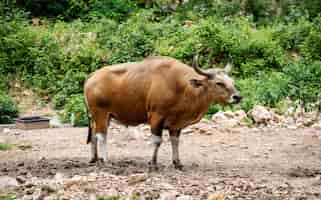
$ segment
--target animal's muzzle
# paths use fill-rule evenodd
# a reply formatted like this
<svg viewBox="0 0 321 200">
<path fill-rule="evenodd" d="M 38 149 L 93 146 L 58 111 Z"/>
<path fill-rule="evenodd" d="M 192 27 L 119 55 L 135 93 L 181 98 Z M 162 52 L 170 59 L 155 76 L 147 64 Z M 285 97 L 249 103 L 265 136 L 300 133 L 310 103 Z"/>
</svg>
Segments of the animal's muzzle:
<svg viewBox="0 0 321 200">
<path fill-rule="evenodd" d="M 231 103 L 235 104 L 239 104 L 242 100 L 242 96 L 238 95 L 234 95 L 232 96 L 233 102 Z"/>
</svg>

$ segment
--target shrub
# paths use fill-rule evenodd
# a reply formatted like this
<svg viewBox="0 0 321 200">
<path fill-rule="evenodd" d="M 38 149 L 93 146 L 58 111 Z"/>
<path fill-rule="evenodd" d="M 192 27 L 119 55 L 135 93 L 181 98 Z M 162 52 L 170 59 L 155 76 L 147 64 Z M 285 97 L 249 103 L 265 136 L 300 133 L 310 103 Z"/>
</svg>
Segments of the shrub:
<svg viewBox="0 0 321 200">
<path fill-rule="evenodd" d="M 301 46 L 300 45 L 301 49 L 302 55 L 311 60 L 321 60 L 321 31 L 319 32 L 312 30 L 305 39 Z"/>
<path fill-rule="evenodd" d="M 308 62 L 310 61 L 300 61 L 302 62 L 292 63 L 284 69 L 285 73 L 289 76 L 288 91 L 288 95 L 293 100 L 299 100 L 304 105 L 307 110 L 312 107 L 317 108 L 321 103 L 321 90 L 320 92 L 321 84 L 320 80 L 321 74 L 321 61 Z"/>
<path fill-rule="evenodd" d="M 308 35 L 313 27 L 312 23 L 308 21 L 305 17 L 301 17 L 297 22 L 286 24 L 282 24 L 282 23 L 275 27 L 274 36 L 274 37 L 280 41 L 280 43 L 281 47 L 287 50 L 298 51 L 299 51 L 300 47 L 300 46 Z"/>
<path fill-rule="evenodd" d="M 3 124 L 12 123 L 14 118 L 18 116 L 18 109 L 17 107 L 11 98 L 7 95 L 1 92 L 0 93 L 0 124 Z"/>
<path fill-rule="evenodd" d="M 60 115 L 61 119 L 65 122 L 72 123 L 72 120 L 75 126 L 81 126 L 88 125 L 88 118 L 85 103 L 84 98 L 82 94 L 77 94 L 73 95 L 70 95 L 68 99 L 67 98 L 67 103 L 66 103 L 62 112 Z"/>
</svg>

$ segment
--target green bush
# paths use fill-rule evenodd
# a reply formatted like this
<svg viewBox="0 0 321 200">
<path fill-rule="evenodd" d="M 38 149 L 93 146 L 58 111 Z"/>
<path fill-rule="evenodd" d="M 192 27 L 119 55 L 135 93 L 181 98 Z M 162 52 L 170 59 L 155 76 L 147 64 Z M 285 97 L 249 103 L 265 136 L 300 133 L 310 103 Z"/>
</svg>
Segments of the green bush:
<svg viewBox="0 0 321 200">
<path fill-rule="evenodd" d="M 288 24 L 277 24 L 279 25 L 275 28 L 274 37 L 280 40 L 280 44 L 284 49 L 294 51 L 299 51 L 300 45 L 304 42 L 305 38 L 309 35 L 310 32 L 313 27 L 312 23 L 307 20 L 307 19 L 303 17 L 298 20 L 298 22 L 296 22 Z"/>
<path fill-rule="evenodd" d="M 321 31 L 318 32 L 314 30 L 312 30 L 305 39 L 301 46 L 301 49 L 302 55 L 311 60 L 321 60 Z"/>
<path fill-rule="evenodd" d="M 61 119 L 65 122 L 72 123 L 72 120 L 75 126 L 81 126 L 88 125 L 88 117 L 86 109 L 85 104 L 84 98 L 82 94 L 77 94 L 75 95 L 70 95 L 68 98 L 63 110 L 60 115 Z"/>
<path fill-rule="evenodd" d="M 42 15 L 40 26 L 32 26 L 29 16 L 24 12 L 0 1 L 0 66 L 1 90 L 8 91 L 11 77 L 18 77 L 24 85 L 54 104 L 57 109 L 63 109 L 63 118 L 69 122 L 71 113 L 84 112 L 82 96 L 84 81 L 89 73 L 105 65 L 140 60 L 150 55 L 161 55 L 174 57 L 190 65 L 194 56 L 199 54 L 199 63 L 203 68 L 222 67 L 229 61 L 233 61 L 234 66 L 232 74 L 245 100 L 240 106 L 226 107 L 214 105 L 209 108 L 209 115 L 221 109 L 250 109 L 257 104 L 275 107 L 287 97 L 304 102 L 309 105 L 317 100 L 320 75 L 318 69 L 321 56 L 321 18 L 307 8 L 315 3 L 304 5 L 298 1 L 287 0 L 274 2 L 261 0 L 256 3 L 251 0 L 239 0 L 235 1 L 225 0 L 204 1 L 192 0 L 178 7 L 176 11 L 168 9 L 169 0 L 157 0 L 153 8 L 145 9 L 139 6 L 139 1 L 119 0 L 105 1 L 95 0 L 67 1 L 63 0 L 51 1 L 28 0 L 19 6 L 33 12 L 30 16 Z M 76 114 L 77 124 L 86 124 L 85 115 Z M 279 8 L 283 8 L 281 13 L 275 13 Z M 45 18 L 49 16 L 60 16 L 55 18 Z"/>
<path fill-rule="evenodd" d="M 319 107 L 321 103 L 321 90 L 320 92 L 321 84 L 320 80 L 321 76 L 321 61 L 307 62 L 302 61 L 297 63 L 293 63 L 289 65 L 284 69 L 285 73 L 289 76 L 288 91 L 288 96 L 293 100 L 299 100 L 307 109 Z"/>
<path fill-rule="evenodd" d="M 1 92 L 0 93 L 0 124 L 3 124 L 12 123 L 15 117 L 16 118 L 18 115 L 18 109 L 16 105 L 11 98 L 7 95 Z"/>
</svg>

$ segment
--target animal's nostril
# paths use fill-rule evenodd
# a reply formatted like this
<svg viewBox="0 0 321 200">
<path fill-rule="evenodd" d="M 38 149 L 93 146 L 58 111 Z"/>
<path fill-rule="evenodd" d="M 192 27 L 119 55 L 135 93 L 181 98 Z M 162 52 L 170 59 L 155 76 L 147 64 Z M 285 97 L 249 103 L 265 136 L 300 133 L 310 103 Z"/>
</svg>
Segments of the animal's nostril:
<svg viewBox="0 0 321 200">
<path fill-rule="evenodd" d="M 233 95 L 233 98 L 236 102 L 240 102 L 242 100 L 242 96 L 238 95 Z"/>
</svg>

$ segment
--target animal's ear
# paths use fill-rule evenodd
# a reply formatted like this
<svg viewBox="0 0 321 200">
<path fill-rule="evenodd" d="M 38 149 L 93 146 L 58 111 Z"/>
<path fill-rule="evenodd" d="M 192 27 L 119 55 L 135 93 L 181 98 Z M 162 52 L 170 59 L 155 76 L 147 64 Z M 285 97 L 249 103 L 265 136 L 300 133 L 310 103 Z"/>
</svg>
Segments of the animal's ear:
<svg viewBox="0 0 321 200">
<path fill-rule="evenodd" d="M 202 86 L 204 86 L 204 80 L 192 79 L 191 78 L 190 83 L 194 88 L 198 88 Z"/>
</svg>

